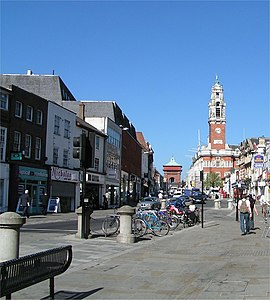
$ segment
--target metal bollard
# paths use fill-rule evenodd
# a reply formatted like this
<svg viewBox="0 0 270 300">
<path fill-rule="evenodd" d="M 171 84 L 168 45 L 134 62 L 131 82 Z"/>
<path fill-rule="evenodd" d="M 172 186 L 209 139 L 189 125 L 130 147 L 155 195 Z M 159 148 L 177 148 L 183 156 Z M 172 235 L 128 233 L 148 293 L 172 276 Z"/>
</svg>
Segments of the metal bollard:
<svg viewBox="0 0 270 300">
<path fill-rule="evenodd" d="M 120 232 L 118 236 L 117 237 L 117 241 L 121 243 L 134 243 L 135 241 L 135 237 L 133 233 L 132 235 L 132 216 L 133 216 L 135 212 L 135 208 L 134 208 L 130 206 L 126 205 L 124 206 L 123 206 L 119 209 L 117 211 L 120 216 Z"/>
<path fill-rule="evenodd" d="M 6 212 L 0 215 L 0 241 L 1 239 L 0 248 L 0 262 L 2 262 L 7 260 L 14 259 L 19 257 L 19 249 L 20 233 L 20 229 L 26 221 L 26 217 L 22 217 L 18 214 L 14 212 Z"/>
</svg>

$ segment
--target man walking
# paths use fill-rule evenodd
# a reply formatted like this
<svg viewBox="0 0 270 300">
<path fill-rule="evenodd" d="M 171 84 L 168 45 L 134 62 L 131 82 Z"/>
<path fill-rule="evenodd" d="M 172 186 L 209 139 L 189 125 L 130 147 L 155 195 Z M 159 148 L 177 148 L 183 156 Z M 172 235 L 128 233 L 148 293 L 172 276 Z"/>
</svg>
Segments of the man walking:
<svg viewBox="0 0 270 300">
<path fill-rule="evenodd" d="M 23 211 L 22 216 L 27 216 L 25 217 L 29 218 L 29 214 L 28 209 L 30 205 L 30 198 L 28 193 L 30 192 L 27 190 L 25 190 L 24 194 L 22 194 L 20 198 L 21 198 L 21 204 L 23 208 Z"/>
<path fill-rule="evenodd" d="M 238 209 L 240 212 L 240 228 L 242 235 L 245 235 L 250 233 L 250 217 L 252 216 L 251 205 L 250 207 L 250 202 L 247 198 L 247 195 L 243 195 L 242 199 L 239 200 L 238 205 Z"/>
</svg>

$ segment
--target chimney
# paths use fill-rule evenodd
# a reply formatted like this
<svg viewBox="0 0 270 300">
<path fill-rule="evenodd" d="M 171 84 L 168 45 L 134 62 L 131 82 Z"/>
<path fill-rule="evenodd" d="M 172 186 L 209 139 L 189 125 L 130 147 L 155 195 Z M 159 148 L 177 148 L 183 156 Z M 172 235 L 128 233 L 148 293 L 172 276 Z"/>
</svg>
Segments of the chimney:
<svg viewBox="0 0 270 300">
<path fill-rule="evenodd" d="M 30 70 L 27 70 L 27 75 L 32 75 L 32 73 L 33 75 L 32 70 L 28 69 Z"/>
<path fill-rule="evenodd" d="M 78 116 L 83 120 L 85 120 L 85 107 L 84 103 L 80 102 L 79 105 L 79 114 L 78 112 L 79 115 Z"/>
</svg>

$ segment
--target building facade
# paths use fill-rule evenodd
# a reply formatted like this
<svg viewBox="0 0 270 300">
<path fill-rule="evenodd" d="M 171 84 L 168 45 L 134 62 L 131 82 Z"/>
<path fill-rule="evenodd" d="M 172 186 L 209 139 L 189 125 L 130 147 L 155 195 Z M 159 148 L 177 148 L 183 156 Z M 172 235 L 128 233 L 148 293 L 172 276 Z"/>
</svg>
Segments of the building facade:
<svg viewBox="0 0 270 300">
<path fill-rule="evenodd" d="M 226 144 L 226 105 L 224 97 L 224 90 L 217 77 L 215 83 L 212 87 L 210 100 L 208 104 L 208 118 L 209 136 L 207 145 L 198 145 L 197 151 L 193 159 L 191 167 L 188 174 L 188 178 L 187 182 L 189 187 L 201 187 L 200 175 L 200 171 L 203 171 L 204 179 L 207 179 L 208 174 L 213 173 L 217 174 L 222 181 L 231 173 L 231 169 L 236 168 L 236 162 L 240 154 L 239 146 Z M 226 185 L 223 187 L 228 190 L 229 186 Z M 226 190 L 225 192 L 230 192 Z"/>
</svg>

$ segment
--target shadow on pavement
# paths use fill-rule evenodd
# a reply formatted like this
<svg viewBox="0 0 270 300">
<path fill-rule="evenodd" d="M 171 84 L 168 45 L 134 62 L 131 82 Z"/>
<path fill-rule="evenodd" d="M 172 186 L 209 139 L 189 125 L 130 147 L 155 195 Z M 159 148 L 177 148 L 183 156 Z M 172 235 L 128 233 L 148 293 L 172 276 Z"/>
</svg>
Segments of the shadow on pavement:
<svg viewBox="0 0 270 300">
<path fill-rule="evenodd" d="M 101 288 L 93 289 L 93 290 L 85 292 L 81 292 L 63 291 L 59 291 L 54 295 L 54 299 L 83 299 L 103 289 L 103 287 Z M 50 296 L 47 296 L 47 297 L 40 299 L 42 300 L 51 299 Z"/>
</svg>

